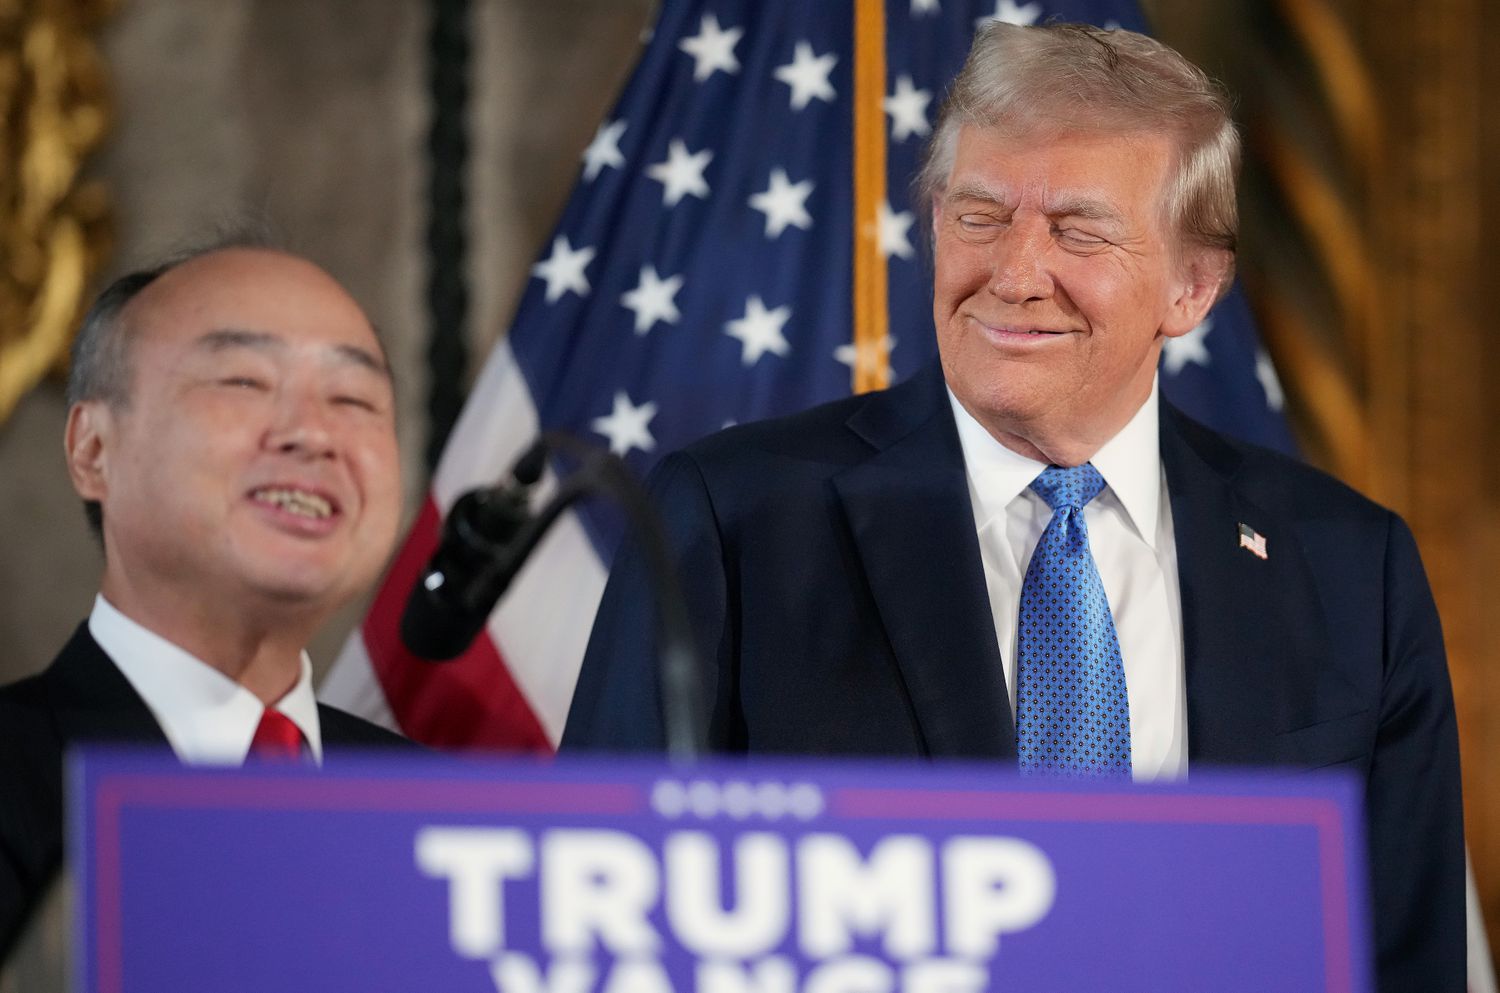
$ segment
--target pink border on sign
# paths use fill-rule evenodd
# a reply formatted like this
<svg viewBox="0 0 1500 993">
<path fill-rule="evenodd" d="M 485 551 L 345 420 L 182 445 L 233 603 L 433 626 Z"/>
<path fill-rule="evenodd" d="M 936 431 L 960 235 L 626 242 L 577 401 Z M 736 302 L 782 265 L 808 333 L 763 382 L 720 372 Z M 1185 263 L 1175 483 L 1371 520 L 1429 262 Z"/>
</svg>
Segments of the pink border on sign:
<svg viewBox="0 0 1500 993">
<path fill-rule="evenodd" d="M 411 812 L 440 807 L 445 813 L 553 813 L 633 815 L 647 810 L 646 788 L 641 784 L 532 782 L 410 781 L 387 779 L 256 779 L 253 774 L 227 779 L 197 780 L 169 774 L 102 776 L 96 796 L 96 940 L 100 993 L 123 993 L 120 819 L 126 806 L 163 809 L 356 810 Z M 826 786 L 829 813 L 849 819 L 910 820 L 1250 824 L 1313 827 L 1318 833 L 1325 944 L 1325 976 L 1329 993 L 1352 993 L 1352 951 L 1345 909 L 1348 897 L 1341 869 L 1346 855 L 1340 808 L 1331 800 L 1316 798 L 973 791 Z M 915 795 L 928 802 L 913 807 Z"/>
<path fill-rule="evenodd" d="M 635 815 L 647 810 L 645 790 L 642 786 L 618 783 L 494 782 L 470 781 L 434 782 L 387 779 L 342 779 L 331 783 L 317 778 L 260 780 L 251 774 L 230 778 L 201 780 L 180 776 L 119 774 L 102 776 L 96 795 L 96 907 L 95 931 L 100 993 L 123 993 L 120 818 L 126 806 L 160 809 L 234 809 L 324 811 L 346 809 L 383 812 L 412 812 L 439 807 L 443 813 L 549 813 Z"/>
<path fill-rule="evenodd" d="M 1182 823 L 1305 826 L 1314 828 L 1318 836 L 1324 929 L 1325 979 L 1329 993 L 1352 993 L 1353 955 L 1347 917 L 1348 895 L 1342 870 L 1346 854 L 1340 807 L 1329 799 L 1239 796 L 1176 796 L 1157 794 L 1086 794 L 940 790 L 922 791 L 923 810 L 913 810 L 912 791 L 859 787 L 832 787 L 827 790 L 829 812 L 850 819 L 913 820 L 993 820 L 1067 822 Z"/>
</svg>

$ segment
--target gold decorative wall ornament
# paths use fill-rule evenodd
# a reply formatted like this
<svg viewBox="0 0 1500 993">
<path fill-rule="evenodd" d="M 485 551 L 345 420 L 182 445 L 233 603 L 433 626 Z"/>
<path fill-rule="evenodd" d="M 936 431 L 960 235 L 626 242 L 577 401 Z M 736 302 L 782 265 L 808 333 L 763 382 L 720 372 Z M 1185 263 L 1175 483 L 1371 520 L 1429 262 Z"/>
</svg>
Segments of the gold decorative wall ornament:
<svg viewBox="0 0 1500 993">
<path fill-rule="evenodd" d="M 0 424 L 8 417 L 21 396 L 51 370 L 62 367 L 89 281 L 108 251 L 110 236 L 108 201 L 100 182 L 83 178 L 81 169 L 108 129 L 109 109 L 105 69 L 92 36 L 114 5 L 113 0 L 0 0 Z"/>
<path fill-rule="evenodd" d="M 1467 841 L 1493 947 L 1500 945 L 1500 770 L 1486 759 L 1500 746 L 1500 695 L 1495 690 L 1500 654 L 1492 631 L 1500 579 L 1500 507 L 1494 495 L 1499 454 L 1491 424 L 1496 388 L 1492 320 L 1495 296 L 1486 221 L 1496 159 L 1488 155 L 1485 104 L 1500 88 L 1485 66 L 1492 28 L 1480 0 L 1415 5 L 1403 0 L 1277 0 L 1269 6 L 1246 0 L 1258 23 L 1275 25 L 1275 44 L 1266 45 L 1252 148 L 1285 222 L 1273 232 L 1280 235 L 1256 293 L 1289 394 L 1300 401 L 1323 459 L 1348 481 L 1402 513 L 1416 535 L 1442 617 L 1463 757 Z"/>
<path fill-rule="evenodd" d="M 1267 244 L 1295 246 L 1296 251 L 1260 251 L 1246 268 L 1246 279 L 1267 336 L 1267 345 L 1298 408 L 1302 440 L 1312 455 L 1346 481 L 1393 501 L 1398 494 L 1382 491 L 1369 406 L 1373 352 L 1382 342 L 1379 261 L 1370 247 L 1368 226 L 1360 197 L 1361 180 L 1381 154 L 1387 131 L 1371 70 L 1335 0 L 1278 0 L 1257 14 L 1276 42 L 1264 45 L 1256 72 L 1266 83 L 1250 91 L 1250 167 L 1271 183 L 1270 212 L 1279 218 L 1277 229 L 1261 236 Z"/>
</svg>

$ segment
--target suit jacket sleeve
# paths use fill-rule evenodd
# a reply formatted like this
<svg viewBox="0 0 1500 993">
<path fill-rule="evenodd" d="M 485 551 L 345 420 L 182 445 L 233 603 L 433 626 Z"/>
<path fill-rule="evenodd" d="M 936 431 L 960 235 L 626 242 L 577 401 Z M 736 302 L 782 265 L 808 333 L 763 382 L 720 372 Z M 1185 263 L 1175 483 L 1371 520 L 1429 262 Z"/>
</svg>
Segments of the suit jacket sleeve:
<svg viewBox="0 0 1500 993">
<path fill-rule="evenodd" d="M 638 540 L 630 536 L 618 552 L 601 601 L 568 716 L 561 746 L 564 750 L 661 751 L 666 745 L 658 669 L 657 591 Z M 730 748 L 734 735 L 728 697 L 733 684 L 733 643 L 727 622 L 730 590 L 725 577 L 724 550 L 712 498 L 699 467 L 690 455 L 678 452 L 661 461 L 647 480 L 648 491 L 666 526 L 671 560 L 676 564 L 697 643 L 710 713 L 709 739 L 712 748 Z"/>
<path fill-rule="evenodd" d="M 62 745 L 44 711 L 33 702 L 40 688 L 34 678 L 0 696 L 0 960 L 4 959 L 20 933 L 31 910 L 51 882 L 62 855 Z"/>
<path fill-rule="evenodd" d="M 1367 782 L 1366 800 L 1377 962 L 1381 993 L 1404 991 L 1463 991 L 1466 984 L 1464 843 L 1457 728 L 1438 615 L 1412 535 L 1402 520 L 1391 514 L 1385 564 L 1385 666 L 1376 740 Z"/>
</svg>

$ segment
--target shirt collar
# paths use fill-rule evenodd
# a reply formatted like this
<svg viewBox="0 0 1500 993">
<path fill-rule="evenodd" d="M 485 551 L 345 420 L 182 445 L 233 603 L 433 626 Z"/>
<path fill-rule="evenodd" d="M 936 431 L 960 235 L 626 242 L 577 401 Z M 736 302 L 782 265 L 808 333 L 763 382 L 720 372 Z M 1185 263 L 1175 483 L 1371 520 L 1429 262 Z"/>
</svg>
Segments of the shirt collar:
<svg viewBox="0 0 1500 993">
<path fill-rule="evenodd" d="M 1127 424 L 1095 454 L 1091 461 L 1119 500 L 1141 538 L 1152 548 L 1156 547 L 1162 485 L 1160 451 L 1158 382 L 1153 378 L 1152 389 L 1146 401 Z"/>
<path fill-rule="evenodd" d="M 1152 547 L 1156 545 L 1161 486 L 1158 383 L 1154 379 L 1150 394 L 1128 423 L 1090 459 L 1118 500 L 1141 537 Z M 948 394 L 961 443 L 977 525 L 981 530 L 993 520 L 1003 517 L 1008 506 L 1048 466 L 1010 450 L 993 437 L 960 403 L 949 388 Z"/>
<path fill-rule="evenodd" d="M 992 521 L 1003 520 L 1010 503 L 1027 489 L 1032 481 L 1046 468 L 1045 464 L 1019 454 L 1001 444 L 963 407 L 949 388 L 948 395 L 955 419 L 965 463 L 976 524 L 981 531 Z"/>
<path fill-rule="evenodd" d="M 244 761 L 264 707 L 254 694 L 216 669 L 121 613 L 101 595 L 97 595 L 89 621 L 89 632 L 146 703 L 179 758 L 190 764 L 238 764 Z M 320 729 L 308 655 L 301 653 L 299 677 L 291 690 L 273 705 L 300 729 L 315 762 L 322 762 Z"/>
</svg>

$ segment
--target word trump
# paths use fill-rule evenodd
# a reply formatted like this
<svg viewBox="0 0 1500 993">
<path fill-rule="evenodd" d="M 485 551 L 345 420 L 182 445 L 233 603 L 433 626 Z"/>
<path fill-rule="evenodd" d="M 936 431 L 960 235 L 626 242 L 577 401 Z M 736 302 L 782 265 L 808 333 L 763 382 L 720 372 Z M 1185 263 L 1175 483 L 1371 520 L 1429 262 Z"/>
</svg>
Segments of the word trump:
<svg viewBox="0 0 1500 993">
<path fill-rule="evenodd" d="M 1030 928 L 1046 916 L 1055 900 L 1056 878 L 1049 859 L 1032 843 L 1007 837 L 959 836 L 938 842 L 915 835 L 887 835 L 865 851 L 840 834 L 810 833 L 795 838 L 751 830 L 726 841 L 706 831 L 668 832 L 657 850 L 635 834 L 601 829 L 552 829 L 533 834 L 517 828 L 427 827 L 417 833 L 414 860 L 424 874 L 448 882 L 449 942 L 460 956 L 488 960 L 501 993 L 586 993 L 598 983 L 597 957 L 614 960 L 604 992 L 673 990 L 662 963 L 697 959 L 697 966 L 672 968 L 692 975 L 699 993 L 788 993 L 799 988 L 805 993 L 955 993 L 986 988 L 989 972 L 979 964 L 997 954 L 1001 936 Z M 537 951 L 552 961 L 545 970 L 530 954 Z M 523 917 L 530 940 L 516 941 Z M 522 892 L 536 905 L 513 906 Z"/>
</svg>

